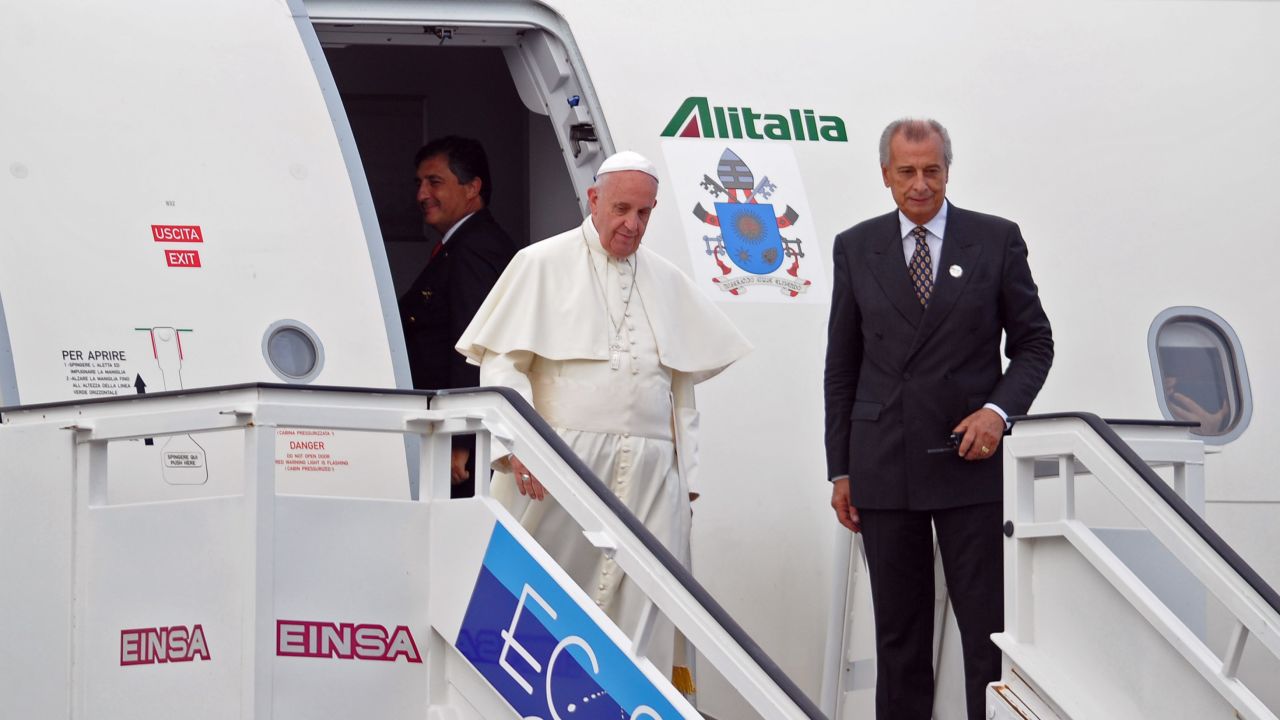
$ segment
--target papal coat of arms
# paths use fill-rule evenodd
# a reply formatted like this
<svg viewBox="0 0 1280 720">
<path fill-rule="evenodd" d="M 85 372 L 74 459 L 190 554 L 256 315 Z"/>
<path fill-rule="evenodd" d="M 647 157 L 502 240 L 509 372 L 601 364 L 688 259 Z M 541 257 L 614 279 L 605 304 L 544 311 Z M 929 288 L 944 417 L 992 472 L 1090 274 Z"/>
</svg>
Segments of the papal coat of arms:
<svg viewBox="0 0 1280 720">
<path fill-rule="evenodd" d="M 801 238 L 789 239 L 782 234 L 784 230 L 793 226 L 800 215 L 788 204 L 779 216 L 769 200 L 778 187 L 765 176 L 757 183 L 750 168 L 732 149 L 726 147 L 720 158 L 716 172 L 718 181 L 705 174 L 700 185 L 714 198 L 714 215 L 697 202 L 692 214 L 707 225 L 719 229 L 720 235 L 703 237 L 707 255 L 713 257 L 721 276 L 711 279 L 720 289 L 737 296 L 752 285 L 771 285 L 792 298 L 807 290 L 812 282 L 799 276 L 800 262 L 804 255 Z M 774 274 L 786 263 L 784 273 Z"/>
</svg>

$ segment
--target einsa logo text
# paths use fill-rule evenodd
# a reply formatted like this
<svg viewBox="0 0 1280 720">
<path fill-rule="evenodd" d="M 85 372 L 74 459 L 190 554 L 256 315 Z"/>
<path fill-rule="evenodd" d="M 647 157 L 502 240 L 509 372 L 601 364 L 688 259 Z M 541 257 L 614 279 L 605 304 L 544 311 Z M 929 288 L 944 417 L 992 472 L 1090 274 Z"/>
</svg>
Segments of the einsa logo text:
<svg viewBox="0 0 1280 720">
<path fill-rule="evenodd" d="M 409 629 L 402 625 L 391 628 L 377 624 L 365 624 L 277 620 L 277 656 L 392 661 L 402 658 L 411 663 L 422 663 L 422 657 Z"/>
<path fill-rule="evenodd" d="M 120 653 L 120 665 L 125 666 L 164 663 L 188 662 L 198 659 L 206 661 L 211 659 L 203 629 L 199 623 L 191 627 L 181 626 L 142 628 L 121 630 Z"/>
<path fill-rule="evenodd" d="M 844 121 L 840 117 L 832 115 L 818 115 L 812 109 L 790 109 L 785 113 L 761 113 L 750 107 L 726 107 L 710 105 L 707 97 L 687 97 L 660 134 L 664 137 L 678 137 L 736 139 L 754 139 L 847 142 L 847 133 Z"/>
</svg>

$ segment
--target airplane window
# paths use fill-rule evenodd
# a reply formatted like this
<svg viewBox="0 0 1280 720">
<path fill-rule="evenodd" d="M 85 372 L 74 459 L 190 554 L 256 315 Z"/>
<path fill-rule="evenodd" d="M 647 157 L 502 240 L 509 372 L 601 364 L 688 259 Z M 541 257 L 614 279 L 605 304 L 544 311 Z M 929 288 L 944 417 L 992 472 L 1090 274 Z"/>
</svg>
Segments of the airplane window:
<svg viewBox="0 0 1280 720">
<path fill-rule="evenodd" d="M 1203 308 L 1180 307 L 1167 309 L 1152 324 L 1149 339 L 1157 397 L 1163 414 L 1167 419 L 1199 422 L 1199 427 L 1190 431 L 1212 444 L 1223 444 L 1237 438 L 1247 426 L 1251 413 L 1251 399 L 1242 349 L 1238 338 L 1225 320 Z"/>
<path fill-rule="evenodd" d="M 314 379 L 319 373 L 323 363 L 323 351 L 317 336 L 310 328 L 296 321 L 282 320 L 270 326 L 264 336 L 263 352 L 269 366 L 275 374 L 283 380 L 290 383 L 306 383 Z"/>
</svg>

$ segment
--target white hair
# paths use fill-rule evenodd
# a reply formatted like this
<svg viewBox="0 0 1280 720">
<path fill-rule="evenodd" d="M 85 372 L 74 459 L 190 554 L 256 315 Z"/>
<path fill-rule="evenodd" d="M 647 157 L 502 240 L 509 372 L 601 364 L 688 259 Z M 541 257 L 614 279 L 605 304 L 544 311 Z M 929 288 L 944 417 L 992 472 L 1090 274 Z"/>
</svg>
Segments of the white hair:
<svg viewBox="0 0 1280 720">
<path fill-rule="evenodd" d="M 948 132 L 945 127 L 935 120 L 930 118 L 908 118 L 897 119 L 886 127 L 881 135 L 879 147 L 879 159 L 881 166 L 887 167 L 889 163 L 889 149 L 892 138 L 900 131 L 908 141 L 919 142 L 927 139 L 931 133 L 936 133 L 942 140 L 945 166 L 949 169 L 953 158 L 951 140 Z"/>
</svg>

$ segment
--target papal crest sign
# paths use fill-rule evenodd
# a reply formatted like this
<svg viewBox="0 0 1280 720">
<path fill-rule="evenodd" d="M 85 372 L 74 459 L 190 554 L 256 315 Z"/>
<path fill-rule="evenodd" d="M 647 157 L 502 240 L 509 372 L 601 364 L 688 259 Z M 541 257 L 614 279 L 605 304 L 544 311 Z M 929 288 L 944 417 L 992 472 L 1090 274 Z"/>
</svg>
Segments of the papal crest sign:
<svg viewBox="0 0 1280 720">
<path fill-rule="evenodd" d="M 769 200 L 778 187 L 766 174 L 757 182 L 753 171 L 731 147 L 725 147 L 716 168 L 716 178 L 704 173 L 700 185 L 714 200 L 714 213 L 709 212 L 700 201 L 692 209 L 693 215 L 705 225 L 718 230 L 719 235 L 704 235 L 705 252 L 714 262 L 720 274 L 711 280 L 723 291 L 737 295 L 754 285 L 774 286 L 788 296 L 795 297 L 808 290 L 811 281 L 800 276 L 801 261 L 805 256 L 802 238 L 787 238 L 783 231 L 794 226 L 800 214 L 788 204 L 780 214 Z M 783 275 L 774 275 L 785 263 L 787 267 Z"/>
</svg>

